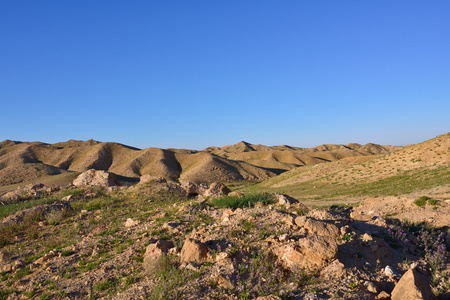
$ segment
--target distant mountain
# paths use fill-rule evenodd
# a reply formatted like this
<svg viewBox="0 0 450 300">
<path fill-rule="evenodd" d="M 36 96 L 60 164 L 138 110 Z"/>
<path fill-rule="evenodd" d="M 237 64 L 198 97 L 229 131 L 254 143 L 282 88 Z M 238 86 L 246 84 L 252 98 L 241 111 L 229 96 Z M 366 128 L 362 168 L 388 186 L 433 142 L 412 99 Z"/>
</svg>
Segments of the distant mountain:
<svg viewBox="0 0 450 300">
<path fill-rule="evenodd" d="M 176 180 L 203 182 L 247 180 L 265 180 L 294 168 L 339 160 L 343 158 L 359 156 L 368 156 L 391 152 L 401 148 L 397 146 L 382 146 L 374 144 L 324 145 L 312 148 L 300 148 L 288 146 L 273 146 L 255 145 L 242 141 L 234 145 L 229 145 L 221 147 L 210 147 L 202 151 L 178 149 L 170 149 L 148 148 L 142 150 L 121 144 L 109 142 L 101 142 L 92 140 L 84 141 L 71 140 L 54 144 L 47 144 L 39 142 L 19 142 L 6 140 L 0 143 L 0 185 L 8 185 L 35 180 L 42 177 L 73 172 L 82 172 L 90 169 L 107 170 L 125 177 L 138 177 L 145 174 L 165 177 Z"/>
</svg>

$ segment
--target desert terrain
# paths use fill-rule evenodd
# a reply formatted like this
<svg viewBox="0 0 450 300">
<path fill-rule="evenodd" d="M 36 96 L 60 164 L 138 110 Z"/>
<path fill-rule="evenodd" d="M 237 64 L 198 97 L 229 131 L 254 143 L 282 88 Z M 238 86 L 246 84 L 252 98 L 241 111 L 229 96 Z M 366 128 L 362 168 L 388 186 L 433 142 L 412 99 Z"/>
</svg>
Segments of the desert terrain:
<svg viewBox="0 0 450 300">
<path fill-rule="evenodd" d="M 255 145 L 244 142 L 229 146 L 211 147 L 201 150 L 147 148 L 143 150 L 119 144 L 93 141 L 71 141 L 54 144 L 7 141 L 0 142 L 0 299 L 272 299 L 450 299 L 449 229 L 450 221 L 450 132 L 417 144 L 403 147 L 371 144 L 323 145 L 312 148 Z"/>
</svg>

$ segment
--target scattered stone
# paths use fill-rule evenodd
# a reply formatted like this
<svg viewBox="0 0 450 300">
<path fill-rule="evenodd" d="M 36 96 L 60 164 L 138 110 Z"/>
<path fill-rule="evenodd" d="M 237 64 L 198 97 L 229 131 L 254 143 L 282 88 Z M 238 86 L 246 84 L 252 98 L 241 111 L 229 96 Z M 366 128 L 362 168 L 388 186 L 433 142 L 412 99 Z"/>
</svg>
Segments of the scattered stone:
<svg viewBox="0 0 450 300">
<path fill-rule="evenodd" d="M 64 197 L 63 196 L 62 201 L 73 201 L 75 197 L 73 196 L 75 195 L 68 195 Z"/>
<path fill-rule="evenodd" d="M 378 300 L 389 300 L 390 298 L 390 294 L 386 293 L 388 292 L 383 291 L 379 293 L 376 298 Z"/>
<path fill-rule="evenodd" d="M 0 251 L 0 264 L 4 263 L 9 259 L 9 255 L 6 253 L 2 251 Z"/>
<path fill-rule="evenodd" d="M 221 274 L 218 274 L 214 279 L 214 281 L 216 281 L 218 285 L 219 286 L 225 289 L 233 289 L 233 285 L 230 281 L 230 280 L 225 277 Z"/>
<path fill-rule="evenodd" d="M 267 296 L 262 296 L 255 299 L 257 300 L 281 300 L 281 298 L 275 295 L 269 295 Z"/>
<path fill-rule="evenodd" d="M 100 186 L 104 187 L 115 186 L 119 185 L 115 174 L 101 170 L 91 169 L 82 173 L 73 181 L 73 186 Z"/>
<path fill-rule="evenodd" d="M 26 265 L 25 261 L 18 259 L 20 260 L 17 260 L 15 261 L 13 267 L 12 265 L 12 270 L 17 270 L 22 269 Z"/>
<path fill-rule="evenodd" d="M 208 251 L 206 246 L 199 242 L 199 241 L 189 238 L 187 238 L 184 243 L 183 247 L 181 251 L 181 261 L 200 263 L 204 262 L 206 260 Z"/>
<path fill-rule="evenodd" d="M 391 300 L 401 300 L 405 299 L 414 300 L 429 300 L 433 299 L 433 294 L 430 287 L 429 282 L 425 276 L 421 275 L 418 271 L 414 269 L 410 269 L 404 274 L 396 285 L 394 289 L 391 294 Z"/>
<path fill-rule="evenodd" d="M 384 270 L 385 275 L 389 276 L 390 277 L 395 277 L 397 275 L 394 271 L 391 266 L 387 265 Z"/>
<path fill-rule="evenodd" d="M 159 261 L 162 256 L 167 254 L 169 250 L 170 249 L 174 247 L 174 243 L 172 241 L 160 240 L 159 240 L 155 243 L 150 244 L 146 247 L 146 251 L 144 254 L 144 259 L 143 261 L 144 267 L 147 271 L 151 273 L 157 268 L 158 268 Z"/>
<path fill-rule="evenodd" d="M 126 222 L 125 221 L 124 226 L 128 228 L 140 224 L 141 221 L 139 220 L 134 221 L 133 219 L 129 218 L 128 218 Z"/>
<path fill-rule="evenodd" d="M 369 292 L 374 294 L 378 294 L 379 292 L 377 288 L 374 284 L 373 282 L 367 281 L 363 283 L 365 284 L 364 285 Z"/>
<path fill-rule="evenodd" d="M 343 264 L 337 259 L 330 264 L 322 270 L 320 274 L 327 280 L 337 279 L 345 277 L 347 274 L 344 264 Z"/>
</svg>

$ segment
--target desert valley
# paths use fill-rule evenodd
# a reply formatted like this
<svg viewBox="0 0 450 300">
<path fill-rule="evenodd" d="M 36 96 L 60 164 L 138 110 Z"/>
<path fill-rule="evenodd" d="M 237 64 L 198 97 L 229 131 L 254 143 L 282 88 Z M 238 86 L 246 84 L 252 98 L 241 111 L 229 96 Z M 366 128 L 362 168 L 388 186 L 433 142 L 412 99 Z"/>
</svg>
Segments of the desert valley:
<svg viewBox="0 0 450 300">
<path fill-rule="evenodd" d="M 450 132 L 417 144 L 405 146 L 366 144 L 326 144 L 311 148 L 255 145 L 243 141 L 234 145 L 197 150 L 148 148 L 142 149 L 110 142 L 72 140 L 54 144 L 4 140 L 0 145 L 0 299 L 271 299 L 450 299 L 449 229 L 450 223 Z"/>
</svg>

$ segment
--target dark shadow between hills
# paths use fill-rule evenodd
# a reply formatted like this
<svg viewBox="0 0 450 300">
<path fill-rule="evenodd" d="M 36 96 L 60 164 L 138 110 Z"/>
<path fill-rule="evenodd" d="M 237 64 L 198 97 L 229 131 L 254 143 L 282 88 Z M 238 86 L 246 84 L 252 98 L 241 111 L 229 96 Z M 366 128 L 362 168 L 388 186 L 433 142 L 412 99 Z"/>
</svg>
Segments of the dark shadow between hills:
<svg viewBox="0 0 450 300">
<path fill-rule="evenodd" d="M 131 186 L 136 184 L 139 183 L 140 179 L 139 177 L 128 177 L 120 175 L 116 175 L 117 180 L 121 186 Z"/>
</svg>

